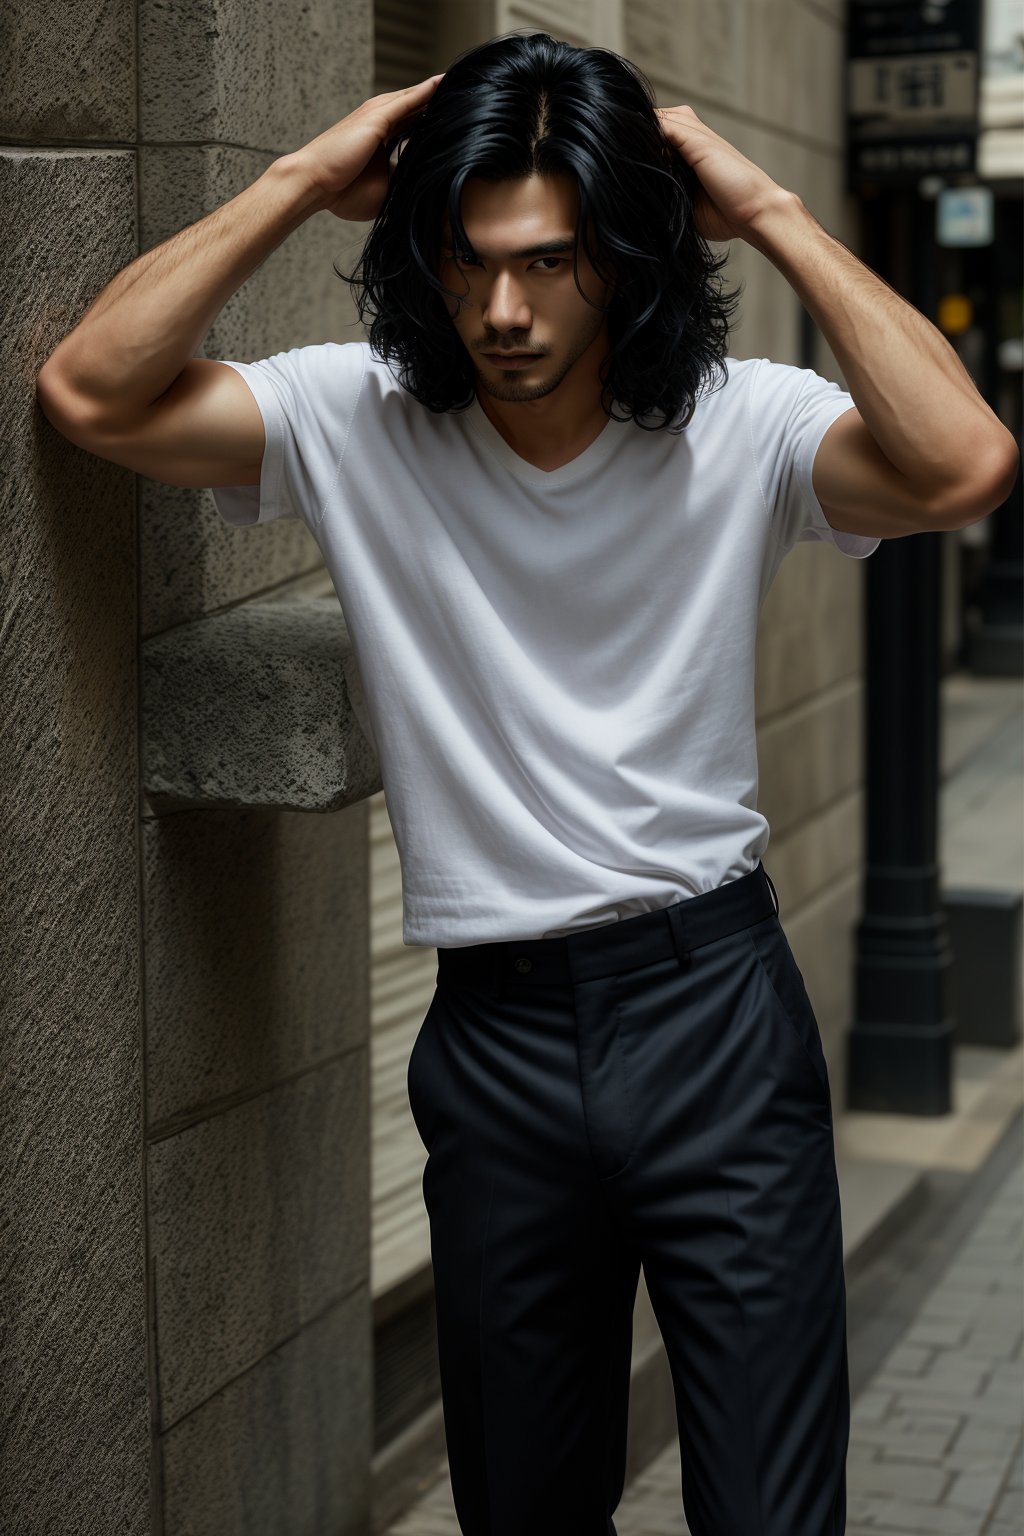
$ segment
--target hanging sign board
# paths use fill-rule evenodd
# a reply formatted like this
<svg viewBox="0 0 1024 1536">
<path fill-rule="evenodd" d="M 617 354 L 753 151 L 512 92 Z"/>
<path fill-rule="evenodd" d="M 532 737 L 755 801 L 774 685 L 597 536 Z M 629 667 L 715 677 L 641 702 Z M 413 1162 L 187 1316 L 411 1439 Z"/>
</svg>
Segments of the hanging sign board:
<svg viewBox="0 0 1024 1536">
<path fill-rule="evenodd" d="M 848 0 L 846 44 L 846 154 L 847 192 L 857 192 L 866 185 L 915 186 L 924 176 L 975 174 L 978 121 L 981 0 Z"/>
</svg>

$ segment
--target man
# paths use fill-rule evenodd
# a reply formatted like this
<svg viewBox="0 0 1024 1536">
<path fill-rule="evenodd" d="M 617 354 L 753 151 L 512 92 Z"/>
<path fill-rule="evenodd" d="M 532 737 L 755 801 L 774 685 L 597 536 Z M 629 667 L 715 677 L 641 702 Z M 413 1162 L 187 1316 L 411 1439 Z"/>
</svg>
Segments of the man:
<svg viewBox="0 0 1024 1536">
<path fill-rule="evenodd" d="M 627 60 L 536 34 L 497 38 L 462 56 L 444 76 L 374 98 L 201 223 L 139 259 L 108 287 L 40 374 L 39 396 L 51 421 L 90 451 L 176 485 L 209 486 L 229 524 L 301 518 L 321 549 L 349 623 L 402 867 L 406 943 L 438 947 L 438 984 L 409 1061 L 409 1100 L 424 1143 L 446 1437 L 456 1511 L 466 1536 L 608 1536 L 623 1486 L 633 1302 L 641 1263 L 673 1370 L 685 1509 L 694 1536 L 832 1536 L 844 1530 L 849 1404 L 841 1230 L 828 1077 L 816 1021 L 761 862 L 770 829 L 756 807 L 753 659 L 759 607 L 787 551 L 806 538 L 862 559 L 884 538 L 962 525 L 999 505 L 1015 472 L 1016 448 L 936 329 L 820 228 L 800 202 L 682 106 L 658 112 L 649 86 Z M 247 365 L 194 358 L 213 316 L 268 251 L 315 210 L 374 220 L 354 283 L 370 341 L 295 348 Z M 850 394 L 805 368 L 724 356 L 731 308 L 706 241 L 746 239 L 781 269 L 825 334 L 851 385 Z"/>
</svg>

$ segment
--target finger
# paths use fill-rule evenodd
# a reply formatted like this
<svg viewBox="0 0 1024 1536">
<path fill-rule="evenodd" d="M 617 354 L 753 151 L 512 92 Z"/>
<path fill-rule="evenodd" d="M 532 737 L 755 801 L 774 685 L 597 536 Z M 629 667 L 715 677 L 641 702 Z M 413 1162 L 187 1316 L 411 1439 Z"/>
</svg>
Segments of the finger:
<svg viewBox="0 0 1024 1536">
<path fill-rule="evenodd" d="M 411 100 L 397 101 L 394 106 L 399 110 L 389 110 L 389 118 L 393 131 L 397 131 L 417 120 L 424 112 L 429 104 L 429 100 L 415 97 Z M 442 77 L 433 77 L 433 82 L 425 82 L 431 86 L 431 95 L 434 87 L 432 83 Z M 419 87 L 411 87 L 410 91 L 418 91 Z"/>
<path fill-rule="evenodd" d="M 659 115 L 679 127 L 710 132 L 706 125 L 699 119 L 692 108 L 683 106 L 667 109 L 658 109 Z"/>
<path fill-rule="evenodd" d="M 410 96 L 414 99 L 431 93 L 442 78 L 444 74 L 438 74 L 394 93 L 395 97 Z"/>
<path fill-rule="evenodd" d="M 400 88 L 396 91 L 388 94 L 399 96 L 413 92 L 422 91 L 429 87 L 435 86 L 438 81 L 444 77 L 442 72 L 403 88 Z"/>
<path fill-rule="evenodd" d="M 381 93 L 370 101 L 379 108 L 383 107 L 390 126 L 397 127 L 408 117 L 418 114 L 423 111 L 438 82 L 443 76 L 437 75 L 425 80 L 393 92 Z"/>
</svg>

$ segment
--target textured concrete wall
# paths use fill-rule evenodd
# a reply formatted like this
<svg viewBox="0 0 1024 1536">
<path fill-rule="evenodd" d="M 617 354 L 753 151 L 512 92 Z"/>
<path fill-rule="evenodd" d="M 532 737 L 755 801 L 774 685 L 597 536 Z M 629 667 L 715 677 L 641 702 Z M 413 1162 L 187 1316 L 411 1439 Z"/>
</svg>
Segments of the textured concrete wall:
<svg viewBox="0 0 1024 1536">
<path fill-rule="evenodd" d="M 845 1041 L 853 1000 L 853 925 L 858 915 L 862 856 L 863 565 L 824 545 L 806 543 L 791 549 L 763 606 L 758 640 L 757 713 L 760 770 L 759 801 L 773 834 L 764 860 L 779 893 L 781 916 L 819 1018 L 837 1112 L 845 1100 Z M 663 0 L 630 0 L 624 7 L 624 52 L 649 74 L 661 105 L 689 104 L 708 125 L 800 197 L 823 226 L 856 250 L 856 205 L 842 190 L 842 0 L 717 0 L 714 6 Z M 767 356 L 778 362 L 804 365 L 799 340 L 801 304 L 788 282 L 763 255 L 739 240 L 731 244 L 725 280 L 746 284 L 729 350 L 737 357 Z M 820 336 L 817 355 L 808 363 L 824 376 L 844 382 L 834 356 Z"/>
<path fill-rule="evenodd" d="M 362 1532 L 369 1516 L 372 1397 L 369 1277 L 368 879 L 365 804 L 329 816 L 198 810 L 143 818 L 145 976 L 152 1305 L 157 1355 L 156 1403 L 165 1533 Z M 298 15 L 285 5 L 251 11 L 151 3 L 140 10 L 140 95 L 144 104 L 139 169 L 142 249 L 153 245 L 253 181 L 273 158 L 329 127 L 372 92 L 372 22 L 368 3 L 317 6 Z M 320 553 L 303 525 L 281 521 L 265 528 L 229 529 L 218 518 L 209 494 L 140 481 L 141 628 L 148 637 L 320 568 Z M 346 337 L 350 298 L 330 264 L 352 229 L 318 214 L 273 253 L 213 323 L 204 355 L 247 360 L 290 346 Z"/>
<path fill-rule="evenodd" d="M 381 779 L 369 716 L 360 724 L 362 685 L 343 614 L 333 590 L 329 599 L 275 595 L 273 600 L 245 603 L 150 637 L 143 646 L 143 773 L 147 804 L 159 814 L 192 809 L 282 809 L 329 812 L 351 807 L 382 790 Z M 355 709 L 349 694 L 349 677 L 355 682 Z"/>
<path fill-rule="evenodd" d="M 36 152 L 0 149 L 0 193 L 5 219 L 8 316 L 6 366 L 0 370 L 0 411 L 6 424 L 0 520 L 1 687 L 5 728 L 0 734 L 0 984 L 2 1088 L 0 1099 L 0 1526 L 10 1536 L 47 1536 L 65 1529 L 139 1536 L 149 1530 L 150 1403 L 148 1385 L 138 834 L 137 629 L 134 492 L 131 475 L 73 448 L 35 407 L 34 376 L 85 293 L 133 256 L 134 197 L 128 157 Z M 72 253 L 72 230 L 79 221 L 83 236 Z"/>
<path fill-rule="evenodd" d="M 36 370 L 108 280 L 136 255 L 234 196 L 276 156 L 308 141 L 372 93 L 372 18 L 369 0 L 294 9 L 159 1 L 100 8 L 68 0 L 59 15 L 17 4 L 7 26 L 11 85 L 0 113 L 0 190 L 9 213 L 5 292 L 18 298 L 0 384 L 12 433 L 2 502 L 4 698 L 17 726 L 2 736 L 5 920 L 2 933 L 5 1090 L 0 1100 L 4 1220 L 0 1521 L 6 1536 L 207 1536 L 363 1532 L 369 1515 L 372 1395 L 369 1278 L 367 849 L 365 803 L 332 814 L 192 809 L 158 817 L 140 793 L 143 640 L 258 596 L 301 593 L 322 569 L 318 548 L 300 523 L 232 530 L 218 519 L 210 494 L 149 482 L 73 447 L 51 427 L 33 401 Z M 267 260 L 210 328 L 204 355 L 249 360 L 294 344 L 357 336 L 347 290 L 330 268 L 358 231 L 324 214 L 311 219 Z"/>
</svg>

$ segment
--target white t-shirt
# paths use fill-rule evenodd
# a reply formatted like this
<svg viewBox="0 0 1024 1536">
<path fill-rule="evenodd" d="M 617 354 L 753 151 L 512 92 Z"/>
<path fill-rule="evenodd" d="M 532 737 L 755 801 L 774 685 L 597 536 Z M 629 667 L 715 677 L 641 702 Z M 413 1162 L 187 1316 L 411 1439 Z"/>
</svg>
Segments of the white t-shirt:
<svg viewBox="0 0 1024 1536">
<path fill-rule="evenodd" d="M 213 489 L 219 514 L 232 525 L 298 517 L 317 542 L 345 614 L 402 870 L 405 944 L 448 947 L 558 935 L 623 919 L 708 891 L 754 870 L 769 841 L 769 825 L 757 808 L 754 670 L 758 609 L 785 554 L 799 540 L 824 539 L 853 559 L 870 555 L 880 540 L 833 531 L 812 490 L 814 451 L 830 423 L 856 402 L 816 372 L 760 359 L 726 359 L 727 382 L 704 387 L 689 425 L 678 435 L 611 420 L 583 453 L 554 472 L 537 469 L 513 451 L 475 400 L 465 413 L 431 413 L 360 340 L 299 347 L 235 368 L 247 382 L 263 415 L 267 439 L 259 486 Z"/>
</svg>

